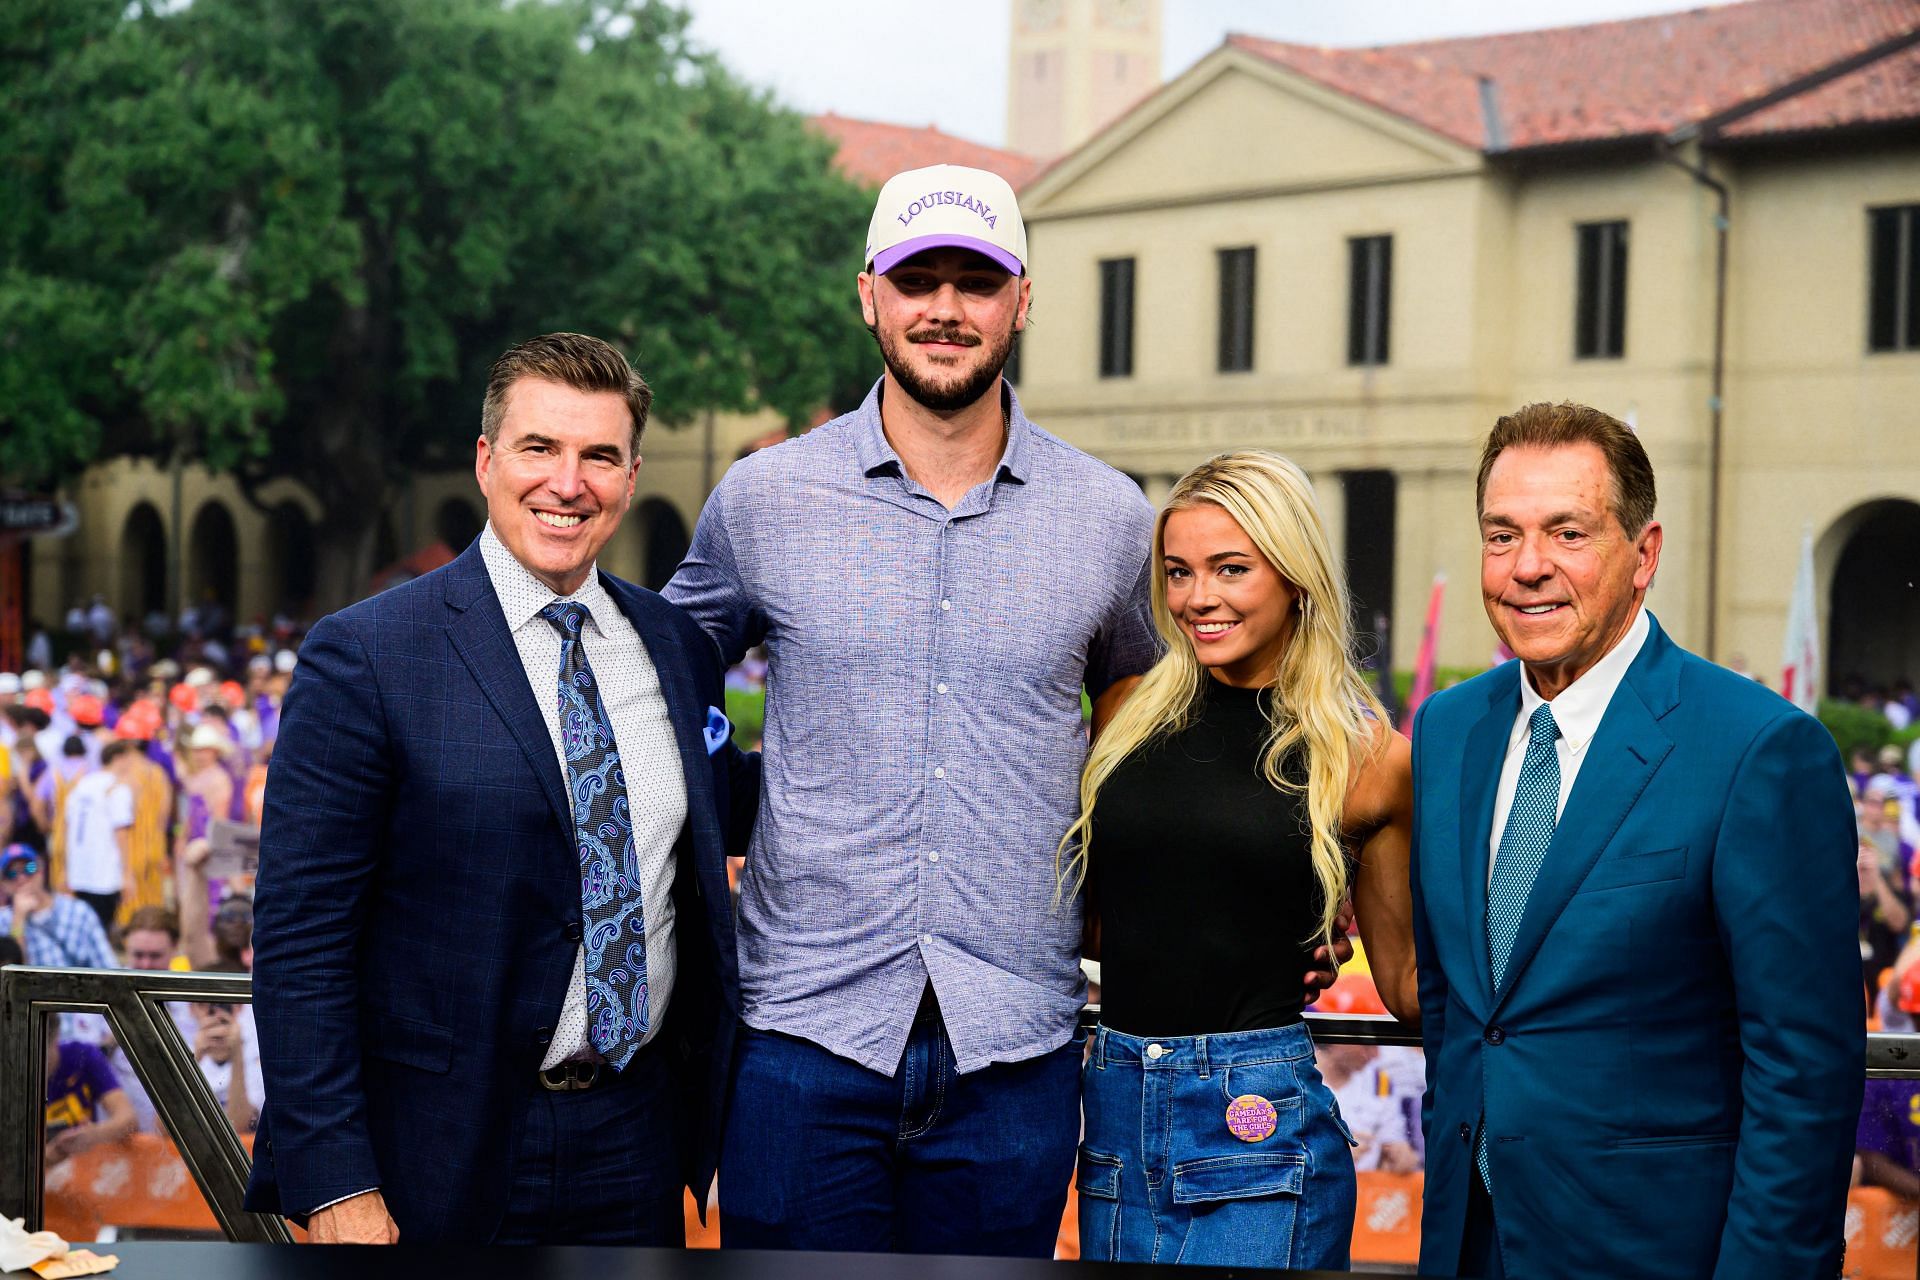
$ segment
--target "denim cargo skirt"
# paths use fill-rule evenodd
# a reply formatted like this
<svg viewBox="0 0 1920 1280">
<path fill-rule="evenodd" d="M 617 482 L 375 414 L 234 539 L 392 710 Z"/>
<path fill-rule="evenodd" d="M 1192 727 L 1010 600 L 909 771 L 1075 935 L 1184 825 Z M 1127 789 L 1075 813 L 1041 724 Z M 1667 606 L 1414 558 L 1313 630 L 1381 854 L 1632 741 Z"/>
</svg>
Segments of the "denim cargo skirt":
<svg viewBox="0 0 1920 1280">
<path fill-rule="evenodd" d="M 1303 1022 L 1278 1029 L 1202 1036 L 1142 1038 L 1098 1027 L 1083 1071 L 1085 1127 L 1076 1176 L 1082 1256 L 1087 1259 L 1306 1269 L 1348 1269 L 1357 1187 L 1348 1131 L 1315 1065 L 1312 1040 Z"/>
</svg>

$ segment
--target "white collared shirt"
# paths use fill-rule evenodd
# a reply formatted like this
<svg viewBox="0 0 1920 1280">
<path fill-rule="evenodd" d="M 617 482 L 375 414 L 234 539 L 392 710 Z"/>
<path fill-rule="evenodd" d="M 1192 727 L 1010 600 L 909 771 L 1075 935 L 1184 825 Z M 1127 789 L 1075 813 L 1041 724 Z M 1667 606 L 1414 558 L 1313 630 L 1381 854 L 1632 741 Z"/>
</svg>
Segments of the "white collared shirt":
<svg viewBox="0 0 1920 1280">
<path fill-rule="evenodd" d="M 563 782 L 567 775 L 558 711 L 558 681 L 563 650 L 559 634 L 539 611 L 557 600 L 581 603 L 589 612 L 581 637 L 621 754 L 641 878 L 646 930 L 649 1028 L 642 1045 L 652 1041 L 664 1019 L 675 976 L 673 885 L 675 866 L 673 847 L 685 822 L 687 807 L 683 768 L 657 672 L 635 628 L 598 580 L 596 565 L 576 592 L 561 598 L 534 576 L 502 543 L 489 524 L 481 536 L 481 555 L 549 731 Z M 543 1068 L 588 1055 L 583 947 L 579 952 Z"/>
<path fill-rule="evenodd" d="M 1559 734 L 1556 744 L 1560 776 L 1556 821 L 1564 809 L 1588 747 L 1599 728 L 1613 696 L 1650 633 L 1649 614 L 1640 607 L 1620 642 L 1550 702 Z M 1488 884 L 1513 801 L 1530 736 L 1530 722 L 1535 710 L 1546 702 L 1534 689 L 1532 678 L 1523 668 L 1520 684 L 1520 707 L 1509 736 L 1508 747 L 1498 783 L 1488 853 Z"/>
</svg>

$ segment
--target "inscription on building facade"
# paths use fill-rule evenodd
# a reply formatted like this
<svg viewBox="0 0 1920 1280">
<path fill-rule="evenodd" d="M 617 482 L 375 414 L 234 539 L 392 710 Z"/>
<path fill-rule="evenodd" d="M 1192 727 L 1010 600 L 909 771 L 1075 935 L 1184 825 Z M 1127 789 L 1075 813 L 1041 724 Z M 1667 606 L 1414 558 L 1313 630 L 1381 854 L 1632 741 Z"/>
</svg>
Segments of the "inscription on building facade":
<svg viewBox="0 0 1920 1280">
<path fill-rule="evenodd" d="M 1108 420 L 1098 432 L 1104 443 L 1113 446 L 1144 445 L 1205 445 L 1225 449 L 1240 446 L 1295 445 L 1306 443 L 1343 443 L 1363 441 L 1370 434 L 1358 412 L 1338 409 L 1293 410 L 1277 409 L 1255 409 L 1186 412 L 1161 418 L 1144 415 Z"/>
</svg>

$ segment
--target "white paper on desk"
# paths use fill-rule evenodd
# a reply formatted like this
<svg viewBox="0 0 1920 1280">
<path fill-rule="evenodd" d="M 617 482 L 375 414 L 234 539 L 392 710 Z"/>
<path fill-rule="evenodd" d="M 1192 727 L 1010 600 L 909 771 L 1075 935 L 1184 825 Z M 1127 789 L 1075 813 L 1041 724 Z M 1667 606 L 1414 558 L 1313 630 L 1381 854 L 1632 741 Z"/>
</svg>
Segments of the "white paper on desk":
<svg viewBox="0 0 1920 1280">
<path fill-rule="evenodd" d="M 23 1218 L 8 1219 L 0 1216 L 0 1273 L 24 1270 L 47 1258 L 65 1256 L 68 1246 L 58 1235 L 50 1231 L 26 1233 Z"/>
</svg>

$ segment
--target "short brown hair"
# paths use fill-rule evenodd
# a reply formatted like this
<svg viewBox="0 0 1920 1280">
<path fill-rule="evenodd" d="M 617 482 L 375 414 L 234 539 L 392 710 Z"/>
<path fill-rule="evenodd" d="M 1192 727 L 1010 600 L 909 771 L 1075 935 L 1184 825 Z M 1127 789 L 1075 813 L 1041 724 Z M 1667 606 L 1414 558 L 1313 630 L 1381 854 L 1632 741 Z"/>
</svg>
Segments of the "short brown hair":
<svg viewBox="0 0 1920 1280">
<path fill-rule="evenodd" d="M 138 752 L 144 754 L 146 742 L 130 739 L 118 739 L 104 746 L 101 752 L 100 761 L 103 766 L 111 765 L 120 757 Z"/>
<path fill-rule="evenodd" d="M 510 347 L 492 365 L 483 403 L 482 433 L 490 445 L 496 443 L 505 413 L 507 396 L 514 383 L 525 378 L 543 379 L 585 392 L 613 392 L 625 397 L 632 421 L 629 454 L 637 454 L 652 402 L 652 390 L 618 350 L 602 340 L 582 334 L 561 332 L 544 335 Z"/>
<path fill-rule="evenodd" d="M 147 906 L 138 909 L 132 913 L 122 931 L 123 936 L 140 931 L 156 931 L 165 933 L 177 944 L 180 938 L 180 928 L 174 912 L 163 906 Z"/>
<path fill-rule="evenodd" d="M 1535 402 L 1498 419 L 1483 448 L 1476 485 L 1476 513 L 1482 513 L 1489 475 L 1498 456 L 1507 449 L 1521 447 L 1554 448 L 1586 443 L 1596 446 L 1605 458 L 1612 481 L 1612 511 L 1622 530 L 1635 537 L 1653 520 L 1656 502 L 1655 476 L 1643 445 L 1630 427 L 1602 411 L 1580 404 Z"/>
</svg>

